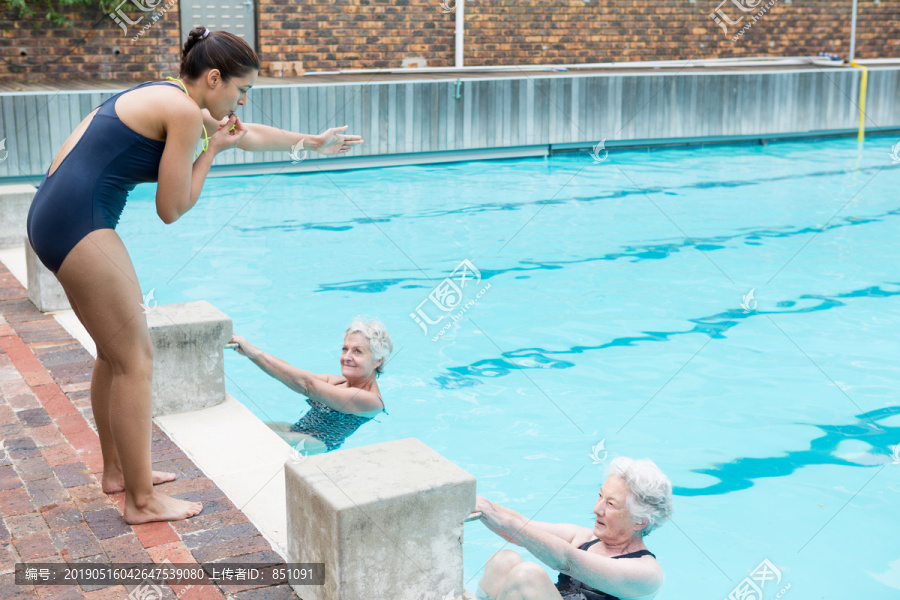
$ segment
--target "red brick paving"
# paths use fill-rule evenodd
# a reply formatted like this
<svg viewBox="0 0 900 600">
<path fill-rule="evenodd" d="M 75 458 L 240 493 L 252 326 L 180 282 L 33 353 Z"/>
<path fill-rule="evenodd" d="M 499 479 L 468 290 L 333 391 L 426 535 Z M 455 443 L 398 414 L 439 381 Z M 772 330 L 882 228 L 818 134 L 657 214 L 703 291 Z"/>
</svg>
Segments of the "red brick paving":
<svg viewBox="0 0 900 600">
<path fill-rule="evenodd" d="M 48 526 L 43 519 L 40 514 L 28 513 L 29 514 L 9 517 L 5 519 L 5 525 L 8 535 L 14 537 L 21 537 L 42 532 L 48 530 Z"/>
<path fill-rule="evenodd" d="M 225 597 L 222 592 L 214 586 L 206 585 L 195 585 L 191 586 L 172 586 L 179 595 L 179 599 L 184 600 L 224 600 Z"/>
<path fill-rule="evenodd" d="M 159 486 L 164 493 L 205 503 L 201 515 L 184 521 L 128 526 L 121 517 L 125 495 L 103 493 L 100 484 L 102 461 L 90 406 L 89 391 L 93 359 L 52 317 L 38 312 L 27 299 L 26 291 L 0 263 L 0 441 L 0 599 L 115 600 L 125 599 L 136 586 L 67 586 L 15 585 L 12 571 L 16 562 L 158 562 L 189 563 L 218 561 L 280 564 L 280 557 L 247 518 L 155 424 L 152 448 L 155 469 L 175 472 L 179 479 Z M 298 596 L 286 584 L 262 587 L 226 585 L 172 585 L 161 585 L 165 600 L 222 600 L 227 597 L 236 600 L 297 600 Z"/>
<path fill-rule="evenodd" d="M 24 487 L 0 492 L 0 514 L 7 516 L 13 516 L 33 512 L 36 508 L 32 503 Z"/>
<path fill-rule="evenodd" d="M 77 452 L 67 442 L 63 442 L 56 445 L 41 448 L 41 453 L 51 466 L 55 466 L 75 462 L 79 459 Z"/>
<path fill-rule="evenodd" d="M 127 591 L 124 586 L 113 586 L 103 589 L 84 593 L 83 597 L 87 600 L 117 600 L 127 596 Z"/>
<path fill-rule="evenodd" d="M 173 542 L 180 541 L 179 535 L 174 531 L 169 523 L 165 522 L 158 522 L 131 526 L 145 549 Z"/>
<path fill-rule="evenodd" d="M 173 563 L 189 563 L 196 562 L 188 549 L 183 542 L 179 541 L 156 545 L 147 549 L 148 553 L 154 561 L 158 563 L 167 560 Z"/>
<path fill-rule="evenodd" d="M 30 561 L 54 553 L 56 549 L 52 541 L 48 532 L 40 533 L 13 538 L 13 544 L 17 552 L 22 559 L 26 561 Z"/>
</svg>

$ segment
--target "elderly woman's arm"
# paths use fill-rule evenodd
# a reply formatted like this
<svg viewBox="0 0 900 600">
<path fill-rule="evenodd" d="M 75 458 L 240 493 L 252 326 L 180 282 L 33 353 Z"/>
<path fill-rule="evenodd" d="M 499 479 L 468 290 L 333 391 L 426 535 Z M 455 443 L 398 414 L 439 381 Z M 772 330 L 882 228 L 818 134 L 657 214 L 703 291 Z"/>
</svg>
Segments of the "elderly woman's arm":
<svg viewBox="0 0 900 600">
<path fill-rule="evenodd" d="M 653 594 L 661 588 L 663 581 L 663 575 L 660 566 L 652 557 L 624 560 L 616 559 L 582 551 L 574 551 L 571 557 L 569 570 L 563 572 L 588 585 L 620 598 L 636 598 Z"/>
<path fill-rule="evenodd" d="M 342 383 L 344 379 L 335 377 L 333 384 L 329 376 L 320 376 L 293 366 L 281 359 L 268 354 L 248 342 L 242 337 L 233 335 L 231 342 L 238 344 L 236 350 L 247 357 L 265 372 L 291 389 L 340 412 L 355 413 L 379 410 L 384 406 L 379 396 L 371 392 L 355 388 L 337 387 L 336 383 Z"/>
<path fill-rule="evenodd" d="M 586 584 L 618 597 L 627 598 L 639 597 L 651 594 L 660 588 L 662 583 L 662 573 L 657 563 L 640 559 L 618 560 L 579 550 L 575 545 L 548 531 L 514 511 L 489 502 L 479 497 L 476 502 L 476 509 L 482 512 L 482 520 L 493 532 L 525 548 L 542 562 L 551 568 L 580 580 Z"/>
<path fill-rule="evenodd" d="M 591 536 L 590 529 L 571 524 L 560 524 L 532 521 L 530 525 L 555 536 L 570 544 L 580 535 L 587 539 Z M 489 502 L 482 497 L 478 497 L 475 511 L 481 511 L 484 506 L 489 505 L 488 510 L 503 515 L 505 519 L 513 521 L 526 521 L 524 517 L 515 511 L 506 507 Z M 482 519 L 483 523 L 496 534 L 517 545 L 521 545 L 504 531 L 493 527 L 490 521 Z"/>
</svg>

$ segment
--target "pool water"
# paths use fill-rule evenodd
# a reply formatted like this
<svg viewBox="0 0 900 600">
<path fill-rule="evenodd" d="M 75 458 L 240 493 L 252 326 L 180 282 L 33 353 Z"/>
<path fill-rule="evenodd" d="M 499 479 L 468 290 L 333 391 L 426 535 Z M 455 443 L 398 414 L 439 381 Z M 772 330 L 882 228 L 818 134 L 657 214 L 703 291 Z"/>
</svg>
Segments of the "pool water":
<svg viewBox="0 0 900 600">
<path fill-rule="evenodd" d="M 392 333 L 396 350 L 379 382 L 390 414 L 361 427 L 344 448 L 415 436 L 478 478 L 478 493 L 536 520 L 593 525 L 593 507 L 605 467 L 614 456 L 651 457 L 671 479 L 676 490 L 674 519 L 646 538 L 667 576 L 659 599 L 726 598 L 765 558 L 778 568 L 778 579 L 766 581 L 762 598 L 896 598 L 900 592 L 900 453 L 892 454 L 900 441 L 900 277 L 895 266 L 900 248 L 900 165 L 891 163 L 889 138 L 873 138 L 861 149 L 854 139 L 613 152 L 600 163 L 584 151 L 541 159 L 505 160 L 308 174 L 208 179 L 198 205 L 174 225 L 164 226 L 154 213 L 155 185 L 135 189 L 119 228 L 143 285 L 161 304 L 206 299 L 234 319 L 235 332 L 272 354 L 313 372 L 337 374 L 342 331 L 356 314 L 377 315 Z M 234 352 L 226 357 L 227 390 L 263 420 L 295 421 L 307 407 L 304 401 Z M 485 559 L 506 544 L 478 522 L 465 525 L 465 587 L 474 591 Z"/>
</svg>

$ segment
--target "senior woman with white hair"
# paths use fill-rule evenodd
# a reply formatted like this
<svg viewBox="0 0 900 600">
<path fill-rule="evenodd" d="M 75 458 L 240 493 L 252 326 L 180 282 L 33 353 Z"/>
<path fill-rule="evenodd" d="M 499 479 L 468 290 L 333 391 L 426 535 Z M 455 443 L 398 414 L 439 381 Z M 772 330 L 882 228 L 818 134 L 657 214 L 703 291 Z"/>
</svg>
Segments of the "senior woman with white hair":
<svg viewBox="0 0 900 600">
<path fill-rule="evenodd" d="M 265 372 L 295 391 L 307 397 L 310 409 L 297 423 L 268 423 L 270 427 L 292 446 L 301 444 L 305 453 L 315 454 L 338 449 L 350 434 L 382 412 L 386 411 L 376 380 L 383 371 L 385 361 L 393 350 L 391 338 L 381 322 L 357 317 L 344 333 L 340 362 L 342 375 L 316 374 L 294 367 L 280 359 L 265 353 L 238 336 L 234 335 L 230 343 L 237 344 L 235 350 L 249 358 Z"/>
<path fill-rule="evenodd" d="M 478 498 L 475 511 L 482 511 L 481 520 L 491 530 L 511 542 L 524 547 L 542 562 L 561 573 L 555 586 L 541 566 L 524 560 L 513 550 L 500 550 L 488 560 L 478 588 L 479 598 L 494 600 L 616 600 L 653 598 L 662 586 L 663 574 L 660 565 L 644 544 L 644 537 L 668 518 L 672 510 L 672 486 L 668 479 L 651 460 L 619 457 L 610 462 L 608 478 L 602 486 L 594 510 L 595 520 L 591 529 L 570 524 L 555 524 L 530 521 L 514 511 Z"/>
</svg>

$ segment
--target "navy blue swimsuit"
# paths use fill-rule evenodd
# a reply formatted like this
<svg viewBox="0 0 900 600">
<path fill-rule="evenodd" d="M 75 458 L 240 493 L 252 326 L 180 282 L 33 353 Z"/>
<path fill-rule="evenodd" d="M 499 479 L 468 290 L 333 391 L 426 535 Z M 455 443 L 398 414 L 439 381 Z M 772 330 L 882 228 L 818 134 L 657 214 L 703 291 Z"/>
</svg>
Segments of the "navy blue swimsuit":
<svg viewBox="0 0 900 600">
<path fill-rule="evenodd" d="M 578 580 L 564 574 L 560 574 L 556 586 L 564 600 L 618 600 L 618 598 L 589 586 Z M 643 556 L 648 555 L 655 557 L 649 550 L 644 549 L 621 555 L 610 557 L 615 559 L 634 558 L 639 558 Z M 588 551 L 586 550 L 601 540 L 597 539 L 583 544 L 578 549 Z"/>
<path fill-rule="evenodd" d="M 27 226 L 28 237 L 37 255 L 46 267 L 56 273 L 73 247 L 92 231 L 106 228 L 115 229 L 129 193 L 137 184 L 158 181 L 159 164 L 166 142 L 149 139 L 135 132 L 120 121 L 115 111 L 115 102 L 122 94 L 149 85 L 170 85 L 182 89 L 175 84 L 163 82 L 149 82 L 122 92 L 108 99 L 102 104 L 80 139 L 50 177 L 46 174 L 37 191 L 28 213 Z"/>
</svg>

